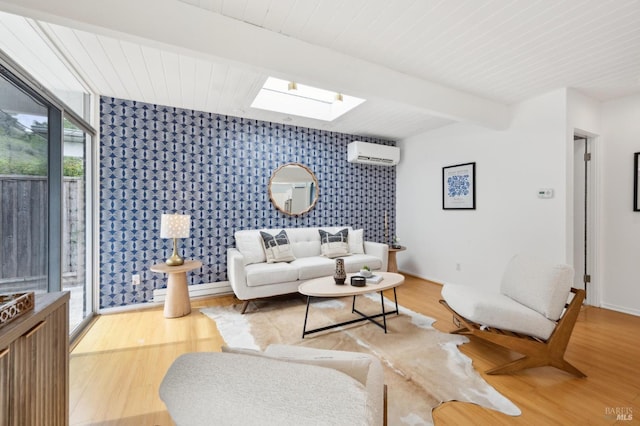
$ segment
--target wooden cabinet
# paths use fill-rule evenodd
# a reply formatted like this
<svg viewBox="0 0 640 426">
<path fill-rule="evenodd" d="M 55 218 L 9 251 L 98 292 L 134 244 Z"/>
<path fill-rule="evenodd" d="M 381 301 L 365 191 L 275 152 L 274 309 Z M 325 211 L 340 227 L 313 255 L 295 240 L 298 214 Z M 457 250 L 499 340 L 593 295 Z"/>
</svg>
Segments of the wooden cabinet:
<svg viewBox="0 0 640 426">
<path fill-rule="evenodd" d="M 34 310 L 21 316 L 0 329 L 0 425 L 67 425 L 69 421 L 69 327 L 68 312 L 69 292 L 36 295 Z"/>
</svg>

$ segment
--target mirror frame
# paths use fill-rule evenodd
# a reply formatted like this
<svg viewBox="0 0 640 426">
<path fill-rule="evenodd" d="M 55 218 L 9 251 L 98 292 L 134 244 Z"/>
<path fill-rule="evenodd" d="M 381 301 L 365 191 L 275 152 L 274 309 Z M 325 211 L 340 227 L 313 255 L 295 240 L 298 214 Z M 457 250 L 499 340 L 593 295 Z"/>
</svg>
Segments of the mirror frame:
<svg viewBox="0 0 640 426">
<path fill-rule="evenodd" d="M 634 190 L 633 199 L 633 211 L 640 211 L 640 200 L 639 193 L 640 189 L 639 182 L 640 168 L 639 170 L 640 164 L 639 158 L 640 156 L 640 152 L 636 152 L 634 155 L 634 182 L 633 186 Z"/>
<path fill-rule="evenodd" d="M 320 193 L 318 182 L 317 178 L 314 172 L 308 167 L 300 163 L 294 162 L 286 163 L 278 167 L 272 174 L 269 180 L 268 185 L 268 189 L 269 199 L 272 204 L 277 210 L 286 215 L 291 216 L 300 216 L 307 213 L 313 209 L 316 205 L 318 201 Z M 277 204 L 274 199 L 272 191 L 272 184 L 278 172 L 288 166 L 296 166 L 301 168 L 305 170 L 311 177 L 315 186 L 315 196 L 312 203 L 304 210 L 300 212 L 292 213 L 288 212 L 282 207 Z"/>
</svg>

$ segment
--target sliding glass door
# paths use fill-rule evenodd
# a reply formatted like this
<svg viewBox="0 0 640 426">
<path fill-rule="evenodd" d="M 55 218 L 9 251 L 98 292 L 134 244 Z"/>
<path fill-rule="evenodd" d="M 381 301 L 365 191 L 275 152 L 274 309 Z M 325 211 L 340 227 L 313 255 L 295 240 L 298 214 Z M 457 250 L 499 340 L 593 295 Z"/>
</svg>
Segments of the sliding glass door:
<svg viewBox="0 0 640 426">
<path fill-rule="evenodd" d="M 87 205 L 88 181 L 86 173 L 87 169 L 87 155 L 91 140 L 91 136 L 87 134 L 66 117 L 63 122 L 63 152 L 62 213 L 62 289 L 70 292 L 70 330 L 76 328 L 91 312 L 91 295 L 90 276 L 86 273 L 90 270 L 91 260 L 89 254 L 90 243 L 87 232 Z"/>
<path fill-rule="evenodd" d="M 92 292 L 91 188 L 90 167 L 92 136 L 80 119 L 72 114 L 66 116 L 64 110 L 0 64 L 0 250 L 0 294 L 32 291 L 38 293 L 65 290 L 71 293 L 69 323 L 71 334 L 93 313 Z"/>
<path fill-rule="evenodd" d="M 12 293 L 24 291 L 46 292 L 49 288 L 48 271 L 49 258 L 48 253 L 49 217 L 49 145 L 48 141 L 49 115 L 49 107 L 3 75 L 0 75 L 0 242 L 1 246 L 0 261 L 0 293 Z"/>
</svg>

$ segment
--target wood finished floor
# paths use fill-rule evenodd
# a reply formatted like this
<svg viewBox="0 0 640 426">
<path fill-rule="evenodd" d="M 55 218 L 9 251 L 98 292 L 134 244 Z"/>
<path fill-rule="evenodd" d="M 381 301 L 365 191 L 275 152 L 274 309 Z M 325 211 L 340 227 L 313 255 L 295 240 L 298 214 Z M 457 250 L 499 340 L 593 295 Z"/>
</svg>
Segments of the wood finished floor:
<svg viewBox="0 0 640 426">
<path fill-rule="evenodd" d="M 533 369 L 515 375 L 497 376 L 482 375 L 488 382 L 519 406 L 523 413 L 520 417 L 511 417 L 471 404 L 456 402 L 445 403 L 434 411 L 435 425 L 488 425 L 503 424 L 526 425 L 571 425 L 640 424 L 640 318 L 603 309 L 584 306 L 579 317 L 565 358 L 588 375 L 587 379 L 579 379 L 549 367 Z M 175 358 L 181 354 L 196 351 L 219 351 L 223 342 L 213 321 L 198 312 L 198 307 L 239 303 L 233 296 L 226 296 L 193 301 L 193 312 L 188 316 L 176 319 L 164 319 L 161 307 L 131 312 L 100 316 L 72 351 L 70 361 L 70 425 L 169 425 L 173 424 L 158 394 L 159 385 L 166 371 Z M 435 328 L 446 332 L 454 329 L 450 315 L 438 303 L 441 286 L 408 276 L 406 283 L 398 289 L 398 300 L 403 306 L 436 319 Z M 476 340 L 461 346 L 461 351 L 471 358 L 476 369 L 481 372 L 515 358 L 519 354 Z M 617 421 L 611 412 L 616 409 L 632 411 L 632 421 Z"/>
</svg>

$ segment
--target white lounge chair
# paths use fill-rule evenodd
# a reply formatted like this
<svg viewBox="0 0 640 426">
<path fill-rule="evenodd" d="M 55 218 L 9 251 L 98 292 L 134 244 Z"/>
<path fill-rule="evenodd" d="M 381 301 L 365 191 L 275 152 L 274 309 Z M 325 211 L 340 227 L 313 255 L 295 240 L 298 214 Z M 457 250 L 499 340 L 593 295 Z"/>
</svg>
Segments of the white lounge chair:
<svg viewBox="0 0 640 426">
<path fill-rule="evenodd" d="M 587 376 L 564 359 L 564 355 L 579 312 L 585 297 L 585 290 L 572 288 L 574 269 L 567 265 L 549 265 L 536 260 L 517 255 L 509 262 L 502 278 L 500 293 L 491 294 L 473 287 L 453 284 L 445 284 L 442 289 L 442 304 L 453 313 L 455 322 L 461 327 L 451 333 L 472 335 L 510 349 L 526 356 L 487 371 L 488 375 L 510 373 L 529 368 L 550 365 L 580 377 Z M 570 293 L 574 293 L 571 302 L 567 304 Z"/>
</svg>

